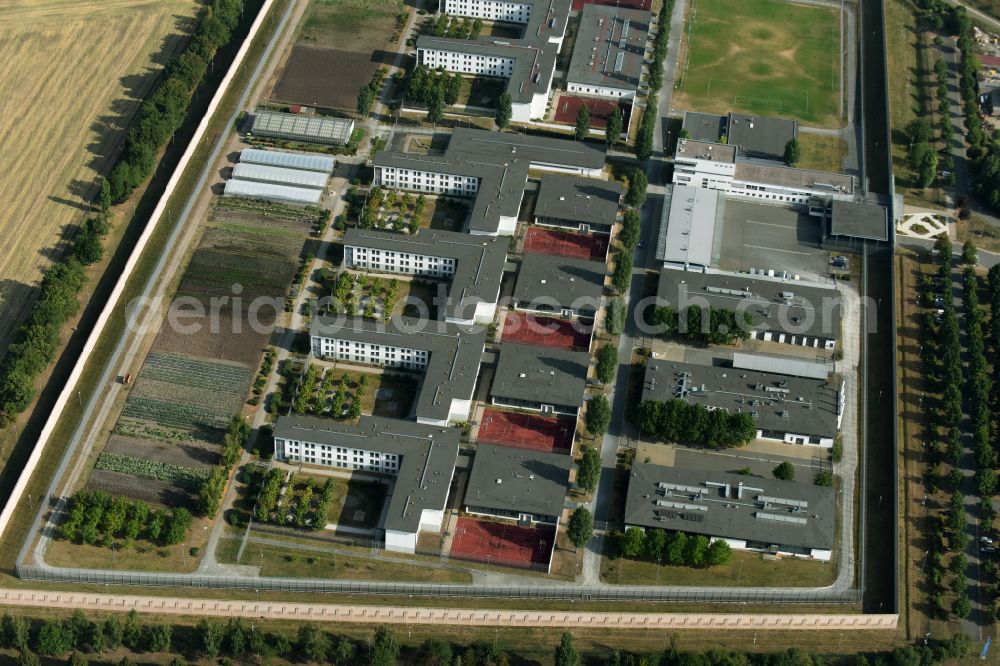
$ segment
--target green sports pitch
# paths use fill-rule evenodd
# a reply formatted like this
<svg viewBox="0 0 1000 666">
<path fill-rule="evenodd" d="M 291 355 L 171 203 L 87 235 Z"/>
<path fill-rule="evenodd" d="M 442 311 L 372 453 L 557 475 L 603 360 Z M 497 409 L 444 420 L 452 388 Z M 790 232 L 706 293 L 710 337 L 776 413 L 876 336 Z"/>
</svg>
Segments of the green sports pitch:
<svg viewBox="0 0 1000 666">
<path fill-rule="evenodd" d="M 679 88 L 676 92 L 675 107 L 719 113 L 739 111 L 795 118 L 811 126 L 836 126 L 840 125 L 840 63 L 841 25 L 839 9 L 798 4 L 785 0 L 693 0 L 685 27 L 686 53 L 678 64 Z"/>
</svg>

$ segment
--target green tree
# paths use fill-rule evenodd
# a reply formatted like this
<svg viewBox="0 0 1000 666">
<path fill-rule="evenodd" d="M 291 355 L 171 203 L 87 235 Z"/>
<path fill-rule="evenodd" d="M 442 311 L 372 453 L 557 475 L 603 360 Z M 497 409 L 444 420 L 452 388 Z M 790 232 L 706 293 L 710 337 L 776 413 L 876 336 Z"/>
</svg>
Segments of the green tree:
<svg viewBox="0 0 1000 666">
<path fill-rule="evenodd" d="M 612 276 L 612 284 L 619 293 L 623 293 L 628 290 L 632 279 L 633 260 L 630 253 L 625 251 L 621 251 L 616 254 L 615 267 Z"/>
<path fill-rule="evenodd" d="M 420 646 L 420 662 L 425 666 L 451 666 L 453 658 L 453 650 L 450 643 L 436 638 L 429 638 Z"/>
<path fill-rule="evenodd" d="M 611 418 L 611 410 L 610 405 L 606 397 L 602 394 L 596 394 L 587 401 L 587 405 L 585 419 L 585 424 L 588 431 L 596 437 L 602 436 L 607 431 Z"/>
<path fill-rule="evenodd" d="M 817 472 L 814 476 L 813 483 L 818 486 L 831 487 L 833 484 L 833 478 L 831 472 Z"/>
<path fill-rule="evenodd" d="M 970 266 L 975 266 L 978 262 L 977 248 L 971 240 L 966 240 L 963 246 L 961 260 L 961 262 Z"/>
<path fill-rule="evenodd" d="M 41 666 L 41 661 L 37 654 L 26 648 L 20 650 L 17 662 L 19 666 Z"/>
<path fill-rule="evenodd" d="M 623 556 L 629 558 L 634 559 L 639 557 L 645 552 L 645 542 L 646 538 L 644 532 L 639 528 L 629 526 L 621 536 L 619 543 L 619 548 Z"/>
<path fill-rule="evenodd" d="M 68 662 L 68 666 L 88 666 L 89 661 L 84 655 L 77 651 L 73 651 L 70 656 Z"/>
<path fill-rule="evenodd" d="M 30 625 L 26 618 L 12 613 L 8 611 L 3 617 L 1 627 L 2 625 L 3 642 L 4 646 L 24 650 L 28 648 L 30 643 Z"/>
<path fill-rule="evenodd" d="M 203 654 L 210 659 L 215 659 L 220 653 L 224 637 L 224 631 L 222 626 L 218 622 L 202 619 L 197 626 L 197 633 L 200 641 Z"/>
<path fill-rule="evenodd" d="M 706 564 L 710 566 L 716 566 L 726 564 L 731 560 L 732 554 L 731 548 L 727 542 L 721 539 L 718 539 L 711 543 L 706 554 L 705 559 Z"/>
<path fill-rule="evenodd" d="M 793 167 L 797 165 L 801 158 L 801 150 L 799 142 L 797 138 L 792 138 L 785 144 L 783 159 L 786 166 Z"/>
<path fill-rule="evenodd" d="M 444 99 L 444 95 L 440 87 L 436 87 L 430 94 L 427 102 L 428 108 L 426 119 L 429 123 L 436 125 L 440 123 L 443 118 Z"/>
<path fill-rule="evenodd" d="M 610 299 L 606 313 L 605 328 L 610 335 L 619 335 L 623 332 L 626 318 L 626 310 L 624 302 L 620 297 Z"/>
<path fill-rule="evenodd" d="M 124 645 L 133 651 L 139 652 L 142 647 L 142 628 L 137 611 L 133 609 L 127 613 L 122 633 L 122 641 Z"/>
<path fill-rule="evenodd" d="M 37 649 L 40 654 L 51 656 L 59 656 L 69 651 L 72 647 L 72 640 L 63 622 L 59 620 L 48 620 L 42 624 L 39 630 L 37 640 Z"/>
<path fill-rule="evenodd" d="M 644 556 L 650 561 L 661 562 L 665 554 L 666 544 L 667 540 L 665 531 L 661 529 L 648 529 L 644 536 Z"/>
<path fill-rule="evenodd" d="M 586 138 L 590 128 L 591 117 L 587 104 L 582 104 L 579 109 L 578 112 L 575 125 L 575 137 L 577 141 L 581 141 Z"/>
<path fill-rule="evenodd" d="M 387 627 L 383 625 L 378 627 L 375 632 L 370 644 L 369 666 L 395 666 L 399 651 L 399 644 L 393 632 Z"/>
<path fill-rule="evenodd" d="M 98 199 L 101 212 L 105 219 L 110 215 L 110 209 L 112 205 L 112 196 L 110 184 L 106 178 L 102 178 L 100 182 L 99 194 Z"/>
<path fill-rule="evenodd" d="M 641 221 L 639 211 L 632 209 L 624 211 L 622 226 L 621 230 L 619 234 L 619 238 L 627 250 L 634 250 L 640 238 L 641 232 Z"/>
<path fill-rule="evenodd" d="M 673 566 L 678 566 L 686 563 L 686 559 L 687 545 L 689 540 L 686 534 L 682 532 L 674 532 L 668 539 L 666 550 L 666 559 L 668 563 Z"/>
<path fill-rule="evenodd" d="M 623 114 L 621 108 L 616 106 L 608 120 L 606 128 L 606 145 L 609 151 L 613 147 L 618 140 L 624 129 L 624 123 Z"/>
<path fill-rule="evenodd" d="M 599 381 L 604 384 L 611 383 L 615 378 L 618 367 L 618 352 L 616 347 L 609 343 L 602 346 L 598 351 L 596 355 L 596 376 Z"/>
<path fill-rule="evenodd" d="M 296 645 L 297 652 L 307 661 L 316 662 L 321 662 L 326 660 L 329 647 L 329 642 L 325 634 L 321 631 L 313 623 L 306 623 L 299 627 Z"/>
<path fill-rule="evenodd" d="M 601 457 L 599 452 L 596 448 L 588 446 L 584 446 L 582 456 L 578 468 L 576 481 L 578 486 L 589 493 L 595 490 L 599 482 L 601 471 Z"/>
<path fill-rule="evenodd" d="M 504 92 L 499 97 L 495 120 L 497 127 L 501 130 L 505 129 L 509 124 L 512 118 L 512 99 L 509 93 Z"/>
<path fill-rule="evenodd" d="M 629 186 L 625 196 L 625 203 L 630 206 L 637 208 L 642 206 L 645 201 L 648 185 L 648 179 L 643 169 L 637 168 L 632 171 L 629 181 Z"/>
<path fill-rule="evenodd" d="M 779 463 L 772 471 L 773 476 L 777 479 L 781 480 L 790 481 L 794 480 L 795 472 L 794 467 L 790 462 L 784 461 L 786 462 Z"/>
<path fill-rule="evenodd" d="M 370 111 L 375 99 L 375 95 L 369 84 L 366 84 L 359 89 L 357 100 L 357 113 L 362 116 L 367 116 Z"/>
<path fill-rule="evenodd" d="M 575 647 L 573 635 L 569 632 L 563 632 L 560 643 L 556 648 L 554 666 L 578 666 L 579 662 L 579 656 Z"/>
<path fill-rule="evenodd" d="M 567 527 L 567 535 L 571 542 L 578 548 L 583 547 L 589 540 L 593 533 L 593 518 L 591 513 L 586 507 L 580 506 L 574 510 L 570 517 Z"/>
<path fill-rule="evenodd" d="M 147 649 L 152 652 L 169 652 L 171 648 L 172 636 L 172 628 L 170 624 L 157 623 L 146 625 L 145 629 Z"/>
<path fill-rule="evenodd" d="M 704 535 L 695 535 L 687 539 L 684 556 L 685 562 L 688 566 L 699 567 L 705 563 L 705 559 L 709 549 L 709 545 L 708 538 Z"/>
</svg>

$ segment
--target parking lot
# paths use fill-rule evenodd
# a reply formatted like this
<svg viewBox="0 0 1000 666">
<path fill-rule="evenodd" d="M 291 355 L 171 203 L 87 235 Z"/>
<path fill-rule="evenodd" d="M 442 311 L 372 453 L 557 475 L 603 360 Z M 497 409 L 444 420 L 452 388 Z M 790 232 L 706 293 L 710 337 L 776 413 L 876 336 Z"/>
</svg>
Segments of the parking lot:
<svg viewBox="0 0 1000 666">
<path fill-rule="evenodd" d="M 724 226 L 720 256 L 720 268 L 732 271 L 748 271 L 752 269 L 782 271 L 808 279 L 829 275 L 830 253 L 820 248 L 822 233 L 819 219 L 790 208 L 731 200 L 725 202 Z"/>
</svg>

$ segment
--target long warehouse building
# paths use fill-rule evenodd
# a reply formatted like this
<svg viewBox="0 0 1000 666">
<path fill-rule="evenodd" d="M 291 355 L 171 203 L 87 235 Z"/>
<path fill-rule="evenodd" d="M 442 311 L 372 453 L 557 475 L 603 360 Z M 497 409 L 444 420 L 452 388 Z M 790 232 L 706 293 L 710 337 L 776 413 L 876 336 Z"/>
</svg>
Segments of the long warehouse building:
<svg viewBox="0 0 1000 666">
<path fill-rule="evenodd" d="M 285 185 L 296 187 L 325 190 L 328 180 L 328 176 L 322 172 L 301 170 L 247 163 L 241 163 L 234 166 L 232 178 L 238 180 Z"/>
</svg>

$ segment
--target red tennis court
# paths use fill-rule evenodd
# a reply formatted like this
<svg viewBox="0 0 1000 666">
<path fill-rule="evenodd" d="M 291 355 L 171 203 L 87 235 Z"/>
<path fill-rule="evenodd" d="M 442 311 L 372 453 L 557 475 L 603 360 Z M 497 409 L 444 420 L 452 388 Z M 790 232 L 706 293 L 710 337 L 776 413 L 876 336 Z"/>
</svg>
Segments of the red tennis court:
<svg viewBox="0 0 1000 666">
<path fill-rule="evenodd" d="M 651 6 L 651 0 L 573 0 L 572 7 L 573 11 L 579 11 L 587 4 L 608 5 L 606 6 L 615 5 L 642 10 L 649 11 Z"/>
<path fill-rule="evenodd" d="M 505 317 L 501 341 L 506 342 L 521 343 L 535 346 L 566 349 L 589 349 L 592 327 L 575 322 L 530 314 L 521 312 L 509 311 Z"/>
<path fill-rule="evenodd" d="M 566 417 L 550 417 L 486 408 L 483 413 L 478 435 L 478 442 L 538 451 L 569 454 L 572 448 L 576 424 L 575 419 Z"/>
<path fill-rule="evenodd" d="M 450 553 L 453 558 L 520 568 L 547 570 L 555 536 L 555 527 L 522 527 L 512 524 L 482 521 L 463 517 L 457 519 L 457 525 Z"/>
<path fill-rule="evenodd" d="M 628 129 L 631 110 L 630 102 L 608 100 L 562 94 L 557 94 L 556 107 L 554 118 L 555 122 L 571 125 L 575 125 L 580 106 L 586 104 L 590 112 L 590 126 L 595 129 L 604 129 L 615 108 L 620 105 L 623 115 L 623 128 Z"/>
<path fill-rule="evenodd" d="M 537 226 L 528 226 L 526 232 L 524 244 L 524 252 L 529 253 L 562 256 L 567 256 L 598 261 L 606 261 L 608 242 L 608 236 L 597 234 L 584 234 L 547 229 Z"/>
</svg>

